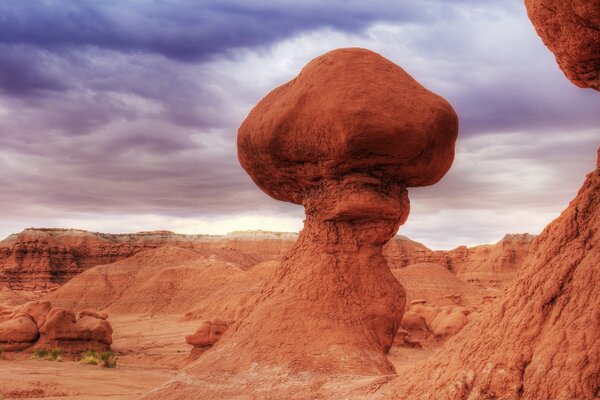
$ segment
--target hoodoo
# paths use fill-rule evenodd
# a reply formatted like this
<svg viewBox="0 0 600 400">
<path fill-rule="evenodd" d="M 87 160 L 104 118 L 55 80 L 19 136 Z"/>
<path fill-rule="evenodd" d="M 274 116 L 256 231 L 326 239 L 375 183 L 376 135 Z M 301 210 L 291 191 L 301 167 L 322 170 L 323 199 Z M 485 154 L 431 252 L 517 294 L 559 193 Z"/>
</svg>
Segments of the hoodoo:
<svg viewBox="0 0 600 400">
<path fill-rule="evenodd" d="M 423 87 L 397 65 L 370 50 L 351 48 L 331 51 L 311 61 L 295 79 L 275 89 L 259 102 L 240 127 L 238 137 L 238 155 L 242 166 L 261 189 L 276 199 L 304 205 L 306 214 L 305 224 L 297 242 L 284 259 L 256 302 L 241 320 L 233 324 L 218 343 L 178 377 L 153 394 L 156 398 L 177 393 L 178 398 L 188 398 L 184 383 L 194 376 L 206 382 L 215 379 L 241 379 L 251 383 L 258 370 L 270 371 L 269 375 L 310 373 L 343 374 L 348 376 L 390 374 L 395 370 L 385 357 L 401 324 L 405 303 L 405 291 L 390 271 L 381 249 L 396 233 L 409 214 L 408 187 L 432 185 L 441 179 L 452 164 L 458 127 L 457 116 L 448 102 Z"/>
</svg>

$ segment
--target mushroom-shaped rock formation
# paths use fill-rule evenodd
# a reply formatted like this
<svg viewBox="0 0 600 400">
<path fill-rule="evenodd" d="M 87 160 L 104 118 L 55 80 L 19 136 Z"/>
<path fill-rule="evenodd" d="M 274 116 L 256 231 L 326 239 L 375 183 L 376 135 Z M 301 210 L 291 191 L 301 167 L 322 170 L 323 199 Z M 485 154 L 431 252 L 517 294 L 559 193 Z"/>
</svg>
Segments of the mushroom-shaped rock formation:
<svg viewBox="0 0 600 400">
<path fill-rule="evenodd" d="M 382 246 L 393 237 L 409 213 L 407 187 L 435 184 L 452 165 L 458 126 L 457 116 L 447 101 L 424 88 L 401 68 L 378 54 L 364 49 L 351 48 L 335 50 L 318 57 L 305 66 L 295 79 L 274 90 L 258 103 L 240 127 L 238 135 L 238 154 L 241 164 L 260 188 L 274 198 L 304 205 L 307 218 L 298 240 L 264 288 L 258 300 L 241 320 L 235 322 L 220 341 L 182 374 L 206 375 L 206 371 L 219 371 L 221 379 L 248 371 L 248 383 L 258 384 L 251 378 L 258 368 L 301 374 L 305 372 L 352 375 L 377 375 L 394 373 L 394 368 L 386 357 L 402 320 L 405 303 L 405 291 L 392 274 L 382 254 Z M 186 392 L 176 378 L 171 384 L 181 398 L 198 393 Z M 152 395 L 157 398 L 171 395 L 168 383 Z"/>
<path fill-rule="evenodd" d="M 593 88 L 600 91 L 600 0 L 525 0 L 528 14 L 537 32 L 545 44 L 554 54 L 559 65 L 567 77 L 577 86 Z"/>
<path fill-rule="evenodd" d="M 275 280 L 250 318 L 241 323 L 239 330 L 252 331 L 251 323 L 278 310 L 282 313 L 281 324 L 270 326 L 273 338 L 285 343 L 287 335 L 302 337 L 303 347 L 313 350 L 304 356 L 308 367 L 321 368 L 322 361 L 331 367 L 331 357 L 340 359 L 350 351 L 358 355 L 353 361 L 334 367 L 366 373 L 387 373 L 393 369 L 385 358 L 402 318 L 405 300 L 404 290 L 391 274 L 382 255 L 382 246 L 393 237 L 410 212 L 406 187 L 433 185 L 447 172 L 453 160 L 458 121 L 455 113 L 448 102 L 423 87 L 399 67 L 376 53 L 363 49 L 339 49 L 312 60 L 295 79 L 274 90 L 258 103 L 241 126 L 238 135 L 238 154 L 241 164 L 260 188 L 274 198 L 304 205 L 306 213 L 305 225 L 297 244 L 284 261 Z M 298 332 L 298 318 L 302 318 L 306 327 L 304 332 Z"/>
</svg>

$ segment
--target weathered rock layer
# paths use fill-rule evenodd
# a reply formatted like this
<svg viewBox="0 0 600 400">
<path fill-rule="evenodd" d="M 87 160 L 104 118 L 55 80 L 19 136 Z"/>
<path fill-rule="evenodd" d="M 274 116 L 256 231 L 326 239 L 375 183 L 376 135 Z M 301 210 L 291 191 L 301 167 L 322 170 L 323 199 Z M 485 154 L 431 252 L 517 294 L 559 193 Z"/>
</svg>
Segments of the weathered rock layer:
<svg viewBox="0 0 600 400">
<path fill-rule="evenodd" d="M 559 65 L 567 77 L 575 84 L 580 87 L 586 87 L 600 90 L 600 0 L 525 0 L 529 17 L 546 46 L 553 52 Z"/>
<path fill-rule="evenodd" d="M 439 354 L 424 364 L 416 367 L 408 379 L 399 378 L 379 392 L 377 398 L 419 399 L 442 398 L 450 400 L 455 399 L 592 399 L 600 396 L 600 293 L 597 289 L 600 284 L 600 158 L 597 169 L 589 174 L 578 194 L 565 211 L 543 231 L 534 244 L 534 249 L 514 282 L 497 302 L 446 344 Z"/>
<path fill-rule="evenodd" d="M 0 285 L 19 290 L 54 288 L 93 266 L 112 263 L 128 258 L 142 251 L 169 245 L 189 249 L 195 249 L 218 256 L 245 269 L 261 262 L 280 258 L 293 244 L 296 234 L 257 232 L 236 233 L 220 236 L 175 234 L 167 231 L 143 232 L 132 234 L 103 234 L 71 229 L 27 229 L 22 232 L 11 236 L 0 242 Z"/>
</svg>

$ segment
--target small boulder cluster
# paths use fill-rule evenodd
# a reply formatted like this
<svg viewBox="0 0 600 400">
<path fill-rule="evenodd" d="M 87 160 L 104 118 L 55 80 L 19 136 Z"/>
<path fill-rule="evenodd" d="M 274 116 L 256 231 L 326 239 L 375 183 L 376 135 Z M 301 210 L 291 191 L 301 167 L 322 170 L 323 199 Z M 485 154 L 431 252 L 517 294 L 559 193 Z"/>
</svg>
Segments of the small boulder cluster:
<svg viewBox="0 0 600 400">
<path fill-rule="evenodd" d="M 446 339 L 456 334 L 470 322 L 478 317 L 479 313 L 474 307 L 449 306 L 439 307 L 427 305 L 425 300 L 415 300 L 410 307 L 404 314 L 401 327 L 395 339 L 395 345 L 406 347 L 423 347 L 421 342 L 431 339 Z"/>
<path fill-rule="evenodd" d="M 19 351 L 31 348 L 60 348 L 67 352 L 75 353 L 87 350 L 108 351 L 112 342 L 112 327 L 107 320 L 108 316 L 106 313 L 98 313 L 94 311 L 82 311 L 77 319 L 74 311 L 60 307 L 53 307 L 49 301 L 32 301 L 27 303 L 18 310 L 14 312 L 4 322 L 0 322 L 0 350 L 7 351 Z"/>
<path fill-rule="evenodd" d="M 201 322 L 197 330 L 191 335 L 186 336 L 185 341 L 189 344 L 195 347 L 209 347 L 215 344 L 227 330 L 229 326 L 227 322 L 220 320 L 209 321 L 209 319 Z"/>
<path fill-rule="evenodd" d="M 190 355 L 191 360 L 195 359 L 220 340 L 220 339 L 229 327 L 230 323 L 218 319 L 213 321 L 208 320 L 202 321 L 196 331 L 192 334 L 185 337 L 186 343 L 193 346 Z"/>
</svg>

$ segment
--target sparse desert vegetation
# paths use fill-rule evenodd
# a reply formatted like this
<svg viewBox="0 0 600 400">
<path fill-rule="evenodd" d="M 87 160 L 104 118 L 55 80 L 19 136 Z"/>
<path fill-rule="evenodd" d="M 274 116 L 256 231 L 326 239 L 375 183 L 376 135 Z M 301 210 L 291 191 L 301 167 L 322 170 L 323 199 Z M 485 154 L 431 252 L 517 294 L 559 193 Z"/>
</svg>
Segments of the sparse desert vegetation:
<svg viewBox="0 0 600 400">
<path fill-rule="evenodd" d="M 85 350 L 81 355 L 79 359 L 79 363 L 90 365 L 98 365 L 104 368 L 116 368 L 118 359 L 114 353 L 110 352 L 98 352 L 91 350 Z"/>
<path fill-rule="evenodd" d="M 42 348 L 38 348 L 33 350 L 32 354 L 32 358 L 39 360 L 50 361 L 54 361 L 61 362 L 63 354 L 63 349 L 57 348 L 48 348 L 50 349 Z"/>
</svg>

